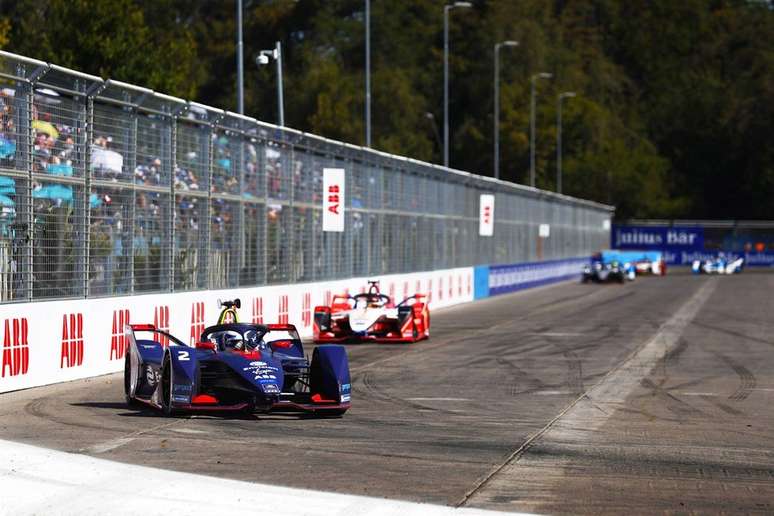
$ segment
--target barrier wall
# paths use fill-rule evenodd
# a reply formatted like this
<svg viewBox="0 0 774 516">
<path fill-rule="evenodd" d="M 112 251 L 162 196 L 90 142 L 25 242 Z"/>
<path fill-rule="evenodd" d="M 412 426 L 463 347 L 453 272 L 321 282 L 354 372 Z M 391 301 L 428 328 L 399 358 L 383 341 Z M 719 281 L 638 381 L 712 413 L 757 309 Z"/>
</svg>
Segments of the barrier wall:
<svg viewBox="0 0 774 516">
<path fill-rule="evenodd" d="M 220 311 L 216 300 L 238 297 L 242 300 L 241 320 L 259 323 L 288 322 L 296 325 L 303 336 L 311 336 L 314 306 L 329 303 L 332 294 L 365 292 L 368 279 L 380 279 L 382 291 L 394 298 L 401 299 L 419 292 L 428 294 L 431 310 L 473 300 L 473 267 L 445 270 L 301 284 L 211 291 L 204 291 L 0 305 L 0 330 L 3 334 L 0 358 L 0 393 L 116 372 L 123 368 L 126 345 L 123 328 L 126 323 L 154 323 L 184 341 L 193 343 L 206 326 L 215 324 Z"/>
<path fill-rule="evenodd" d="M 570 279 L 580 276 L 582 266 L 588 262 L 589 258 L 571 258 L 571 259 L 489 266 L 474 267 L 474 295 L 476 299 L 532 288 Z"/>
</svg>

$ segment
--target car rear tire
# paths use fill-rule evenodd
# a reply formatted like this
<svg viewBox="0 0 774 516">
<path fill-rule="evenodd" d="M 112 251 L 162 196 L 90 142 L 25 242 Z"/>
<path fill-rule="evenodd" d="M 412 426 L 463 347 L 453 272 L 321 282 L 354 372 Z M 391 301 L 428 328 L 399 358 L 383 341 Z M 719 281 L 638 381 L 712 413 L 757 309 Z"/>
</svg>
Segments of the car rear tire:
<svg viewBox="0 0 774 516">
<path fill-rule="evenodd" d="M 177 411 L 173 408 L 172 401 L 173 372 L 168 354 L 164 359 L 161 376 L 161 383 L 160 387 L 161 391 L 161 404 L 162 412 L 165 416 L 170 417 L 175 415 Z"/>
<path fill-rule="evenodd" d="M 128 350 L 125 357 L 124 378 L 125 399 L 128 406 L 134 408 L 141 406 L 141 403 L 135 399 L 134 394 L 136 393 L 137 383 L 139 380 L 139 374 L 135 371 L 136 375 L 133 381 L 132 377 L 133 367 L 131 359 L 131 354 Z"/>
</svg>

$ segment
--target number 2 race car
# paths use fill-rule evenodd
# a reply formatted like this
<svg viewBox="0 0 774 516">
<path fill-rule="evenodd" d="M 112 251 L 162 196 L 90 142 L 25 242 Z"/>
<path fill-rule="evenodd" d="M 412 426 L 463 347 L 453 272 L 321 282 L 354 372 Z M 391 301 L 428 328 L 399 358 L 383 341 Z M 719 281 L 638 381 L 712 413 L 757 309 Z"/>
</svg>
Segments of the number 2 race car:
<svg viewBox="0 0 774 516">
<path fill-rule="evenodd" d="M 331 306 L 317 306 L 315 310 L 313 336 L 315 343 L 355 341 L 397 342 L 415 342 L 429 337 L 430 319 L 429 310 L 423 294 L 416 294 L 395 305 L 390 297 L 380 292 L 378 282 L 369 280 L 369 291 L 355 296 L 334 296 Z"/>
<path fill-rule="evenodd" d="M 310 412 L 325 416 L 342 415 L 350 406 L 350 373 L 345 347 L 334 345 L 318 346 L 313 353 L 311 363 L 305 358 L 301 341 L 295 327 L 288 324 L 266 326 L 242 323 L 223 323 L 206 328 L 196 346 L 188 346 L 170 334 L 150 324 L 130 324 L 125 329 L 129 344 L 125 360 L 124 382 L 126 401 L 130 406 L 143 403 L 162 410 L 165 415 L 188 411 L 239 411 L 248 413 L 289 410 Z"/>
</svg>

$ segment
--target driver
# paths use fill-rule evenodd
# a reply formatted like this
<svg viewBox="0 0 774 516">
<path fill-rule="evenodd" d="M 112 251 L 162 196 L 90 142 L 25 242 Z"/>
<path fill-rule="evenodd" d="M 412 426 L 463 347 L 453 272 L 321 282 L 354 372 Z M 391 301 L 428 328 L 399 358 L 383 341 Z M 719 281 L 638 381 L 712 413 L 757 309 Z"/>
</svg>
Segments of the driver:
<svg viewBox="0 0 774 516">
<path fill-rule="evenodd" d="M 245 346 L 244 341 L 241 335 L 236 333 L 225 333 L 221 338 L 221 344 L 223 349 L 226 350 L 245 351 Z"/>
</svg>

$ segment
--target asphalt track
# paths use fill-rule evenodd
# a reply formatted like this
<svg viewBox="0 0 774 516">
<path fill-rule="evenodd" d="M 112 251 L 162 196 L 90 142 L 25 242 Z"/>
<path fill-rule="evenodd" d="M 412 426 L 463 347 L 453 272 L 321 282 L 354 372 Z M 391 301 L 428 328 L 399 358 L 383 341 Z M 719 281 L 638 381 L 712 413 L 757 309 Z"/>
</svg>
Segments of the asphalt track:
<svg viewBox="0 0 774 516">
<path fill-rule="evenodd" d="M 121 374 L 0 395 L 0 438 L 123 462 L 263 483 L 451 505 L 557 514 L 602 513 L 774 512 L 774 274 L 749 272 L 729 277 L 697 277 L 678 273 L 662 278 L 643 278 L 625 286 L 565 284 L 464 305 L 433 314 L 432 339 L 415 345 L 350 345 L 354 407 L 341 419 L 322 420 L 290 416 L 264 415 L 243 419 L 202 417 L 166 419 L 155 412 L 129 410 L 123 403 Z"/>
</svg>

